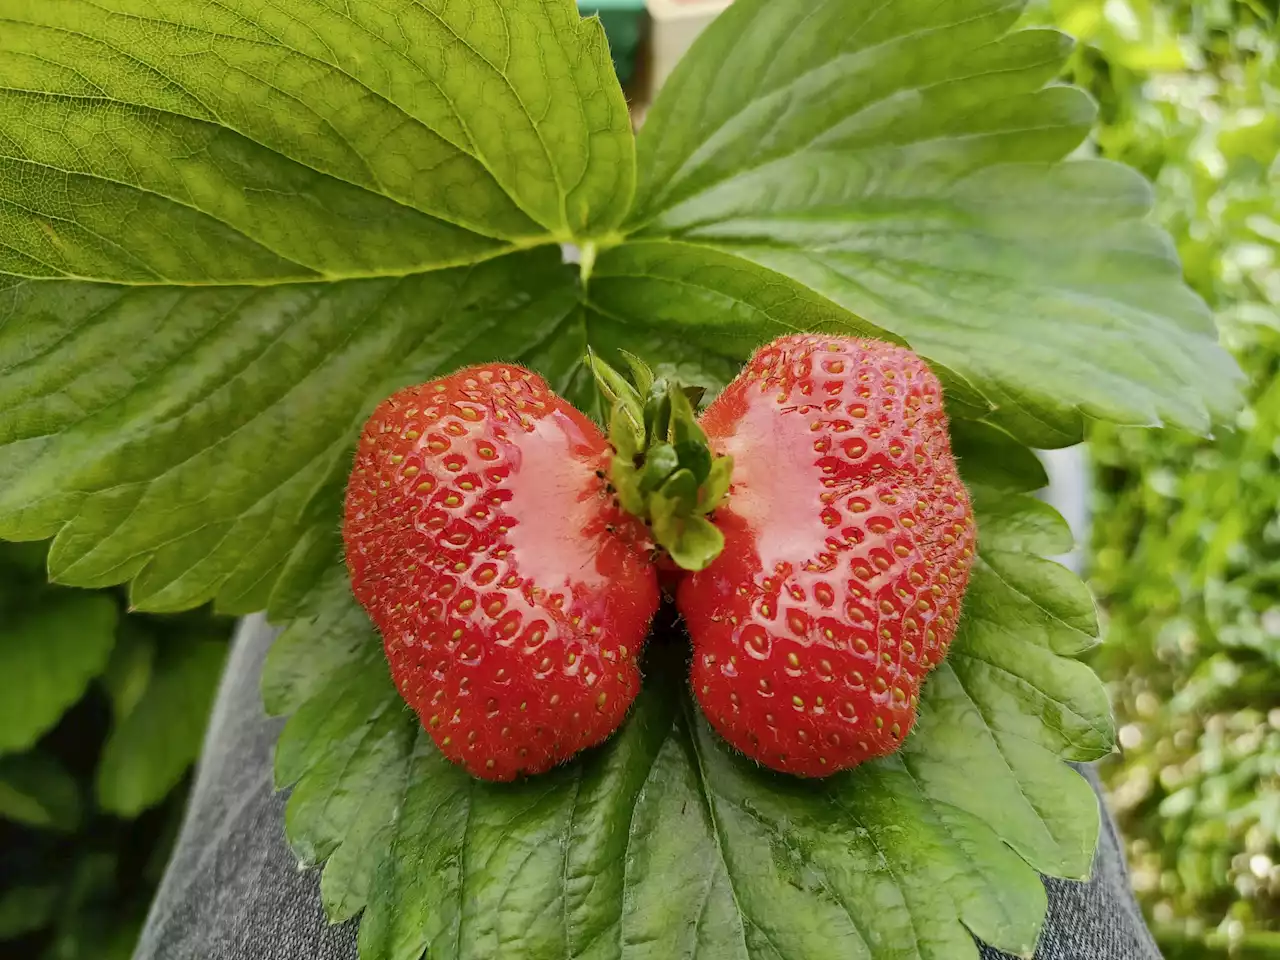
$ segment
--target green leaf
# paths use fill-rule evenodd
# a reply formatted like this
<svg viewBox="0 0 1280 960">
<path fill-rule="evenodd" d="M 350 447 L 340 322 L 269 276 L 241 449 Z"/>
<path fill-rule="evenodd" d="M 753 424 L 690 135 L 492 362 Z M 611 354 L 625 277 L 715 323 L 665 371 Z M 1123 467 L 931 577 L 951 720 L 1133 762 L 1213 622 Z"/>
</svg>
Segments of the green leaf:
<svg viewBox="0 0 1280 960">
<path fill-rule="evenodd" d="M 105 744 L 96 779 L 96 792 L 101 809 L 125 817 L 133 817 L 162 800 L 179 781 L 198 755 L 228 645 L 223 640 L 176 637 L 159 646 L 149 683 L 136 705 L 115 724 Z"/>
<path fill-rule="evenodd" d="M 713 459 L 707 479 L 702 490 L 702 498 L 698 508 L 701 513 L 709 513 L 718 507 L 728 492 L 732 482 L 732 474 L 734 463 L 733 456 L 723 455 Z"/>
<path fill-rule="evenodd" d="M 674 529 L 660 537 L 660 543 L 666 548 L 674 562 L 683 570 L 694 571 L 705 569 L 720 555 L 725 545 L 724 535 L 716 526 L 705 518 L 696 514 L 676 518 L 667 524 Z M 655 530 L 659 526 L 655 520 Z"/>
<path fill-rule="evenodd" d="M 1146 221 L 1151 191 L 1134 170 L 1095 160 L 1060 162 L 1082 141 L 1095 115 L 1090 98 L 1075 88 L 1052 84 L 1072 46 L 1066 37 L 1050 30 L 1011 31 L 1022 4 L 1008 0 L 910 0 L 850 7 L 845 0 L 748 0 L 736 3 L 701 36 L 662 90 L 638 138 L 638 198 L 629 223 L 646 242 L 638 253 L 623 247 L 601 254 L 592 282 L 592 299 L 607 311 L 629 296 L 635 311 L 649 311 L 671 300 L 670 280 L 636 261 L 689 265 L 695 257 L 715 259 L 718 275 L 703 298 L 723 305 L 730 290 L 803 288 L 904 339 L 925 357 L 956 371 L 996 407 L 996 422 L 1038 447 L 1078 442 L 1086 416 L 1139 424 L 1168 423 L 1203 432 L 1234 413 L 1241 375 L 1220 346 L 1205 305 L 1184 287 L 1169 239 Z"/>
<path fill-rule="evenodd" d="M 27 604 L 0 623 L 0 754 L 27 749 L 57 722 L 65 710 L 80 699 L 90 681 L 101 672 L 112 649 L 118 613 L 115 601 L 108 596 L 61 590 L 47 590 L 32 596 Z"/>
<path fill-rule="evenodd" d="M 71 832 L 78 828 L 82 816 L 82 805 L 79 786 L 69 772 L 56 759 L 41 753 L 29 753 L 0 758 L 0 818 L 40 829 Z"/>
<path fill-rule="evenodd" d="M 287 616 L 337 553 L 336 522 L 354 437 L 372 407 L 395 389 L 472 363 L 501 358 L 531 366 L 581 409 L 593 409 L 596 387 L 580 359 L 589 349 L 609 358 L 627 350 L 652 362 L 661 374 L 716 390 L 735 375 L 744 351 L 715 324 L 685 332 L 660 312 L 621 320 L 581 306 L 573 272 L 551 249 L 518 254 L 469 267 L 395 278 L 241 287 L 130 287 L 60 283 L 19 283 L 0 291 L 0 537 L 54 538 L 51 575 L 64 582 L 95 587 L 131 580 L 131 602 L 140 610 L 175 611 L 213 600 L 224 612 L 248 612 L 270 606 L 273 617 Z M 794 290 L 755 291 L 777 309 L 787 324 L 807 316 Z"/>
<path fill-rule="evenodd" d="M 143 0 L 47 2 L 4 0 L 0 4 L 0 137 L 9 146 L 0 165 L 0 200 L 8 213 L 0 272 L 27 277 L 69 277 L 133 283 L 235 283 L 402 274 L 481 259 L 527 244 L 608 233 L 626 216 L 635 168 L 629 118 L 598 20 L 581 20 L 572 0 L 486 0 L 463 7 L 421 3 L 332 5 L 318 0 L 273 4 L 241 0 L 211 6 L 197 0 L 172 0 L 160 10 Z"/>
<path fill-rule="evenodd" d="M 278 787 L 296 785 L 286 807 L 285 832 L 302 864 L 314 865 L 328 858 L 321 885 L 322 900 L 330 920 L 337 923 L 358 914 L 365 906 L 375 870 L 386 856 L 407 781 L 417 721 L 397 696 L 386 670 L 381 641 L 350 594 L 344 567 L 334 567 L 312 593 L 312 615 L 295 622 L 277 639 L 268 656 L 262 682 L 265 707 L 271 714 L 291 714 L 275 754 L 275 778 Z"/>
<path fill-rule="evenodd" d="M 962 477 L 966 484 L 1020 492 L 1030 492 L 1047 486 L 1049 481 L 1045 468 L 1036 454 L 998 427 L 977 420 L 953 419 L 950 425 L 951 442 Z"/>
<path fill-rule="evenodd" d="M 34 577 L 44 581 L 47 563 L 48 544 L 43 542 L 30 542 L 26 543 L 0 543 L 0 572 L 5 580 L 13 580 L 14 571 L 22 578 Z"/>
<path fill-rule="evenodd" d="M 977 576 L 1000 579 L 1002 588 L 999 592 L 993 586 L 987 593 L 1001 595 L 1002 607 L 988 616 L 993 620 L 1003 616 L 1010 630 L 1015 630 L 1021 635 L 1035 635 L 1041 637 L 1040 643 L 1065 656 L 1079 656 L 1098 644 L 1098 624 L 1095 604 L 1088 587 L 1066 568 L 1058 563 L 1027 553 L 989 549 L 984 551 Z"/>
<path fill-rule="evenodd" d="M 277 783 L 293 786 L 286 819 L 290 841 L 302 863 L 329 858 L 321 887 L 331 919 L 344 919 L 365 908 L 360 934 L 361 960 L 507 955 L 535 958 L 624 954 L 721 958 L 800 955 L 808 960 L 977 960 L 973 936 L 1007 952 L 1030 957 L 1047 907 L 1037 872 L 1060 877 L 1087 877 L 1099 827 L 1098 803 L 1089 785 L 1062 761 L 1095 759 L 1110 750 L 1113 733 L 1105 690 L 1087 667 L 1066 655 L 1083 649 L 1095 625 L 1076 605 L 1083 587 L 1066 571 L 1046 575 L 1025 545 L 1050 541 L 1051 511 L 1029 496 L 979 497 L 979 528 L 996 530 L 996 548 L 983 545 L 950 657 L 925 683 L 917 727 L 898 755 L 819 782 L 774 775 L 739 757 L 714 735 L 688 696 L 683 638 L 667 629 L 649 642 L 645 686 L 622 729 L 605 745 L 548 774 L 505 786 L 475 780 L 440 756 L 399 700 L 388 678 L 380 644 L 336 567 L 309 603 L 314 615 L 287 630 L 268 657 L 263 689 L 276 712 L 292 712 L 277 753 Z"/>
<path fill-rule="evenodd" d="M 603 347 L 617 332 L 634 337 L 644 331 L 647 356 L 670 356 L 678 366 L 672 373 L 682 383 L 718 389 L 730 380 L 754 350 L 768 340 L 799 331 L 812 331 L 906 343 L 900 338 L 791 279 L 708 247 L 669 240 L 657 242 L 635 240 L 604 252 L 599 257 L 589 292 L 593 339 Z M 954 415 L 979 418 L 988 414 L 992 406 L 962 377 L 933 358 L 931 365 L 946 389 L 948 409 Z"/>
<path fill-rule="evenodd" d="M 145 694 L 152 680 L 157 652 L 155 640 L 138 625 L 136 616 L 123 619 L 118 631 L 115 645 L 100 680 L 110 699 L 114 723 L 119 724 L 135 709 Z"/>
<path fill-rule="evenodd" d="M 680 467 L 679 457 L 674 447 L 667 443 L 659 443 L 648 450 L 644 467 L 641 473 L 639 489 L 643 494 L 655 491 Z"/>
<path fill-rule="evenodd" d="M 21 886 L 10 888 L 0 895 L 0 942 L 15 939 L 39 930 L 50 922 L 56 914 L 62 889 L 55 885 L 43 886 Z"/>
<path fill-rule="evenodd" d="M 699 244 L 643 240 L 629 242 L 600 253 L 593 273 L 589 294 L 592 308 L 618 324 L 644 326 L 659 334 L 680 340 L 687 358 L 691 348 L 736 361 L 729 366 L 735 372 L 759 344 L 798 330 L 816 330 L 902 342 L 898 337 L 846 310 L 793 280 L 766 271 L 733 255 Z"/>
<path fill-rule="evenodd" d="M 1046 555 L 1060 555 L 1068 553 L 1074 546 L 1074 538 L 1067 523 L 1051 506 L 1031 496 L 975 486 L 970 486 L 970 492 L 976 514 L 979 519 L 979 540 L 982 552 L 995 551 L 1010 551 Z"/>
<path fill-rule="evenodd" d="M 49 572 L 62 582 L 98 586 L 132 580 L 132 602 L 141 609 L 170 612 L 214 600 L 227 612 L 267 607 L 277 581 L 288 585 L 275 610 L 288 610 L 331 531 L 348 449 L 362 416 L 393 389 L 470 361 L 504 358 L 536 364 L 558 388 L 580 398 L 579 356 L 589 346 L 571 272 L 552 243 L 612 236 L 631 205 L 635 144 L 600 22 L 581 19 L 573 0 L 482 0 L 473 4 L 359 2 L 340 8 L 320 0 L 167 3 L 0 0 L 0 221 L 0 537 L 54 540 Z"/>
</svg>

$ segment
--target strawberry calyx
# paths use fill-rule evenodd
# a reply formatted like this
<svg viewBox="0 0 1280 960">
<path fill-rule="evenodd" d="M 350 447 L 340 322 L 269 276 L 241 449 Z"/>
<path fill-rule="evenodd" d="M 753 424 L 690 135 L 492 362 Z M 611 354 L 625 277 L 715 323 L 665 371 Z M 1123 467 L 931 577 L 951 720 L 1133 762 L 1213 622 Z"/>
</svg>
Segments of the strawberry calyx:
<svg viewBox="0 0 1280 960">
<path fill-rule="evenodd" d="M 621 508 L 648 524 L 655 541 L 679 567 L 692 571 L 705 569 L 722 551 L 725 537 L 707 517 L 728 495 L 733 467 L 733 457 L 714 453 L 693 409 L 701 396 L 702 388 L 686 388 L 674 379 L 656 376 L 639 358 L 619 350 L 631 371 L 631 381 L 592 353 L 586 360 L 608 405 L 608 436 L 614 452 L 608 474 Z"/>
</svg>

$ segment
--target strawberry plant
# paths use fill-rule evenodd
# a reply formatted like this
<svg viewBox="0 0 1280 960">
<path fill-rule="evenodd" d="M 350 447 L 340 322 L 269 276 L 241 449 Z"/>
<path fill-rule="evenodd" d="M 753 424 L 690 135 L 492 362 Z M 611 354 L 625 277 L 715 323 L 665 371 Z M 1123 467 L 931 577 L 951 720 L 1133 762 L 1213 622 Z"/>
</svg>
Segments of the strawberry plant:
<svg viewBox="0 0 1280 960">
<path fill-rule="evenodd" d="M 303 865 L 322 866 L 321 895 L 331 920 L 360 919 L 364 960 L 430 956 L 976 957 L 974 939 L 1030 956 L 1046 911 L 1038 875 L 1087 876 L 1099 826 L 1095 795 L 1064 761 L 1097 759 L 1112 747 L 1112 725 L 1103 687 L 1077 657 L 1095 644 L 1096 622 L 1087 588 L 1045 557 L 1070 546 L 1065 524 L 1032 494 L 1045 480 L 1032 449 L 1078 443 L 1087 421 L 1173 425 L 1203 433 L 1234 412 L 1240 379 L 1202 302 L 1185 287 L 1166 236 L 1148 223 L 1149 189 L 1139 174 L 1109 162 L 1066 159 L 1093 123 L 1092 101 L 1073 87 L 1052 85 L 1071 43 L 1053 30 L 1014 30 L 1020 4 L 1007 0 L 739 0 L 694 46 L 634 135 L 599 26 L 565 0 L 274 0 L 106 0 L 0 0 L 0 537 L 52 541 L 47 565 L 55 580 L 88 587 L 125 582 L 138 609 L 172 612 L 212 601 L 225 613 L 265 610 L 283 626 L 262 680 L 267 709 L 288 718 L 276 752 L 277 783 L 291 789 L 284 830 Z M 647 640 L 642 683 L 617 734 L 548 773 L 499 785 L 477 780 L 445 757 L 395 691 L 377 634 L 350 589 L 339 536 L 344 492 L 362 426 L 386 397 L 476 363 L 519 363 L 585 414 L 605 417 L 586 354 L 619 366 L 626 350 L 662 376 L 718 393 L 762 343 L 799 330 L 909 345 L 942 384 L 954 458 L 970 496 L 978 546 L 950 653 L 922 683 L 914 728 L 896 753 L 831 777 L 805 780 L 767 771 L 727 746 L 703 718 L 688 687 L 688 647 L 680 621 L 661 610 Z"/>
<path fill-rule="evenodd" d="M 164 617 L 125 614 L 121 590 L 84 591 L 49 585 L 45 579 L 45 545 L 0 543 L 0 954 L 64 959 L 129 957 L 169 845 L 175 835 L 185 795 L 180 783 L 198 752 L 223 657 L 229 625 L 199 611 Z"/>
</svg>

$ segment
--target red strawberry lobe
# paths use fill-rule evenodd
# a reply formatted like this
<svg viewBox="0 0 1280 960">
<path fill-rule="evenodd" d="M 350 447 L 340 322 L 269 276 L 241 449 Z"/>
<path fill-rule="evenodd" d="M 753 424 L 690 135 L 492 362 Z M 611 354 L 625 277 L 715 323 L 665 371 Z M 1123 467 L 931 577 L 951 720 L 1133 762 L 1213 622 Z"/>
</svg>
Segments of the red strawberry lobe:
<svg viewBox="0 0 1280 960">
<path fill-rule="evenodd" d="M 696 695 L 713 726 L 740 750 L 775 769 L 807 776 L 824 776 L 898 749 L 914 722 L 923 677 L 943 659 L 956 629 L 976 536 L 969 499 L 952 457 L 940 383 L 919 357 L 904 348 L 869 340 L 793 335 L 762 348 L 700 420 L 717 452 L 732 454 L 736 464 L 729 498 L 714 520 L 727 539 L 724 551 L 710 567 L 683 580 L 677 598 L 695 647 L 692 678 Z"/>
<path fill-rule="evenodd" d="M 543 771 L 607 737 L 620 723 L 640 686 L 637 658 L 659 598 L 645 530 L 618 510 L 600 474 L 611 452 L 599 429 L 531 372 L 507 364 L 467 368 L 449 377 L 400 391 L 380 405 L 363 429 L 347 493 L 343 533 L 354 593 L 381 632 L 395 684 L 444 754 L 477 776 L 498 781 Z"/>
</svg>

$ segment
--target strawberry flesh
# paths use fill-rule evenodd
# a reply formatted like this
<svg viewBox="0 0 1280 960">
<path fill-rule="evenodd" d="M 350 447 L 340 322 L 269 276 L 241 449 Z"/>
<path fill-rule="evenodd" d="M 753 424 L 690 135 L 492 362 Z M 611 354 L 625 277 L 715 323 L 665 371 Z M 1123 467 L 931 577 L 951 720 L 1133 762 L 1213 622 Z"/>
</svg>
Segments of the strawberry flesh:
<svg viewBox="0 0 1280 960">
<path fill-rule="evenodd" d="M 725 549 L 708 568 L 683 578 L 677 600 L 694 644 L 691 680 L 697 698 L 713 726 L 734 746 L 769 767 L 804 776 L 825 776 L 897 750 L 914 724 L 921 682 L 945 656 L 957 625 L 976 540 L 971 505 L 952 456 L 940 382 L 920 358 L 908 350 L 878 341 L 801 335 L 783 338 L 763 348 L 699 419 L 715 451 L 735 457 L 730 496 L 712 518 L 725 537 Z"/>
<path fill-rule="evenodd" d="M 643 525 L 619 510 L 603 476 L 612 452 L 598 428 L 527 369 L 492 363 L 402 390 L 381 404 L 364 427 L 347 492 L 343 534 L 353 591 L 380 631 L 396 686 L 444 754 L 478 777 L 500 781 L 545 770 L 609 736 L 619 725 L 641 685 L 637 659 L 659 600 L 656 570 L 649 557 L 652 546 Z"/>
</svg>

